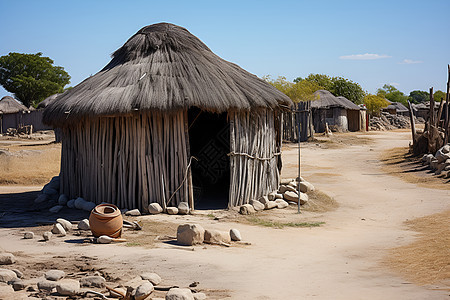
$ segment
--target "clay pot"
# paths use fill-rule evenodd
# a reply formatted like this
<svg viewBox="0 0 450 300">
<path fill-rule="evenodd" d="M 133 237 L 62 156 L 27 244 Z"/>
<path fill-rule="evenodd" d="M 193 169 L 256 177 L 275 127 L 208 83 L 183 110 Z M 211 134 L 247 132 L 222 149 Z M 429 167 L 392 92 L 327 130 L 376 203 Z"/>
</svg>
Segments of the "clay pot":
<svg viewBox="0 0 450 300">
<path fill-rule="evenodd" d="M 95 207 L 91 212 L 89 219 L 90 228 L 94 236 L 97 237 L 104 235 L 114 238 L 118 238 L 121 236 L 123 223 L 121 212 L 118 207 L 112 204 L 100 204 Z"/>
</svg>

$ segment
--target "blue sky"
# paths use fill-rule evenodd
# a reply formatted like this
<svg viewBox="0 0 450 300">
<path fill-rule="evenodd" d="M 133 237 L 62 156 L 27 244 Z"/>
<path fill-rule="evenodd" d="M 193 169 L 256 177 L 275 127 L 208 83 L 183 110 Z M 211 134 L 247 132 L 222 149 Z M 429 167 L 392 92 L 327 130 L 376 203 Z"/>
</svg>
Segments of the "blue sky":
<svg viewBox="0 0 450 300">
<path fill-rule="evenodd" d="M 125 43 L 127 39 L 144 26 L 160 22 L 170 22 L 184 27 L 199 38 L 216 54 L 259 76 L 270 75 L 274 78 L 281 75 L 290 80 L 316 73 L 345 77 L 359 83 L 368 92 L 373 93 L 386 82 L 392 84 L 408 95 L 411 90 L 427 90 L 431 87 L 445 91 L 447 78 L 447 66 L 450 62 L 450 41 L 448 37 L 450 0 L 408 1 L 344 1 L 233 1 L 113 1 L 82 1 L 40 1 L 0 0 L 2 27 L 0 31 L 0 56 L 13 52 L 30 53 L 40 52 L 54 60 L 56 65 L 62 66 L 72 77 L 71 86 L 78 84 L 87 77 L 98 72 L 109 62 L 111 53 Z M 10 94 L 0 87 L 0 97 Z"/>
</svg>

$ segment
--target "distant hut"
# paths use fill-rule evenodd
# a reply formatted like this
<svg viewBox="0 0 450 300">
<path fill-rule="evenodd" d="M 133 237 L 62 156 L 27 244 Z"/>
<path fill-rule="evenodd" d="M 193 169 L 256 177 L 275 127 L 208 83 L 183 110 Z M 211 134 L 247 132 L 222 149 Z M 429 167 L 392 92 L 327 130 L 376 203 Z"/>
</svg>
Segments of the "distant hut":
<svg viewBox="0 0 450 300">
<path fill-rule="evenodd" d="M 392 103 L 387 106 L 387 107 L 382 109 L 382 111 L 384 111 L 394 115 L 401 115 L 406 116 L 409 114 L 409 110 L 401 103 L 397 102 L 392 102 Z"/>
<path fill-rule="evenodd" d="M 61 192 L 72 198 L 80 196 L 99 204 L 103 201 L 116 204 L 120 207 L 146 209 L 149 203 L 157 202 L 163 207 L 176 205 L 182 201 L 188 201 L 191 208 L 195 207 L 229 207 L 241 205 L 277 189 L 279 184 L 279 171 L 281 167 L 281 106 L 289 107 L 292 103 L 289 98 L 267 83 L 237 66 L 218 57 L 204 44 L 187 30 L 174 24 L 161 23 L 142 28 L 112 55 L 112 61 L 100 71 L 49 103 L 44 112 L 44 122 L 62 129 Z"/>
<path fill-rule="evenodd" d="M 0 101 L 0 134 L 4 133 L 8 128 L 15 127 L 19 123 L 22 115 L 17 113 L 21 112 L 25 112 L 29 110 L 26 107 L 10 96 L 4 96 Z M 10 118 L 4 118 L 4 115 L 8 114 L 16 114 Z"/>
<path fill-rule="evenodd" d="M 314 93 L 319 99 L 311 102 L 311 106 L 313 113 L 313 123 L 315 132 L 320 133 L 326 131 L 326 125 L 327 123 L 331 130 L 343 132 L 348 131 L 359 131 L 361 126 L 360 107 L 344 97 L 336 97 L 328 91 L 324 90 L 319 90 Z"/>
</svg>

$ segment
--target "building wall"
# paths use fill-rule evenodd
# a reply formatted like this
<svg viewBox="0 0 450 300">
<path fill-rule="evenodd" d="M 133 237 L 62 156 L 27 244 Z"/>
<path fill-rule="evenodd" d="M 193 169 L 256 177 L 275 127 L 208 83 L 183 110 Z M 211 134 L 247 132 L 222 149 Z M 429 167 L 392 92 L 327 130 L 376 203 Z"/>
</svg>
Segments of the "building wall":
<svg viewBox="0 0 450 300">
<path fill-rule="evenodd" d="M 53 128 L 49 126 L 42 123 L 43 108 L 39 110 L 22 113 L 24 112 L 20 112 L 11 114 L 3 114 L 0 118 L 2 123 L 0 127 L 1 133 L 5 133 L 8 128 L 13 128 L 17 129 L 21 125 L 33 125 L 33 131 L 50 130 Z"/>
</svg>

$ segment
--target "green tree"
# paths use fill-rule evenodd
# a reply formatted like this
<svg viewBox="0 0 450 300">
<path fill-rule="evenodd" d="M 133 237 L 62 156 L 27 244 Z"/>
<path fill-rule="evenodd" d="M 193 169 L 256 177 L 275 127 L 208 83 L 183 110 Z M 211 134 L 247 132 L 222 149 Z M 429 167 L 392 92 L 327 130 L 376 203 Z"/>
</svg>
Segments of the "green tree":
<svg viewBox="0 0 450 300">
<path fill-rule="evenodd" d="M 318 98 L 314 94 L 314 92 L 320 89 L 324 88 L 313 82 L 303 80 L 294 83 L 287 81 L 286 77 L 280 76 L 275 80 L 271 79 L 270 76 L 264 76 L 263 79 L 291 98 L 292 101 L 296 102 L 305 101 L 315 100 Z"/>
<path fill-rule="evenodd" d="M 407 105 L 408 96 L 407 96 L 402 92 L 393 86 L 386 83 L 383 87 L 378 89 L 377 92 L 377 96 L 382 97 L 392 102 L 398 102 Z"/>
<path fill-rule="evenodd" d="M 294 81 L 296 83 L 300 82 L 304 80 L 315 84 L 322 87 L 322 88 L 326 90 L 330 90 L 331 89 L 333 84 L 332 82 L 332 78 L 327 75 L 323 74 L 309 74 L 306 78 L 302 79 L 301 77 L 297 77 Z"/>
<path fill-rule="evenodd" d="M 446 98 L 446 93 L 440 90 L 438 90 L 434 93 L 433 97 L 434 95 L 434 100 L 438 102 L 440 102 L 442 98 L 443 99 L 445 100 Z M 428 98 L 429 100 L 429 97 Z"/>
<path fill-rule="evenodd" d="M 16 53 L 12 52 L 7 55 L 0 57 L 0 84 L 8 91 L 14 94 L 16 98 L 22 102 L 28 108 L 31 104 L 36 105 L 41 101 L 53 94 L 63 92 L 64 88 L 70 81 L 70 76 L 61 66 L 53 66 L 53 60 L 48 57 L 43 57 L 41 53 L 29 54 Z"/>
<path fill-rule="evenodd" d="M 381 108 L 386 107 L 389 105 L 385 98 L 375 95 L 369 94 L 364 97 L 364 104 L 365 104 L 369 114 L 373 116 L 374 115 L 379 115 L 381 110 Z"/>
<path fill-rule="evenodd" d="M 415 90 L 413 91 L 411 91 L 409 96 L 408 99 L 411 103 L 416 103 L 416 104 L 428 101 L 429 99 L 429 93 L 425 91 Z"/>
</svg>

